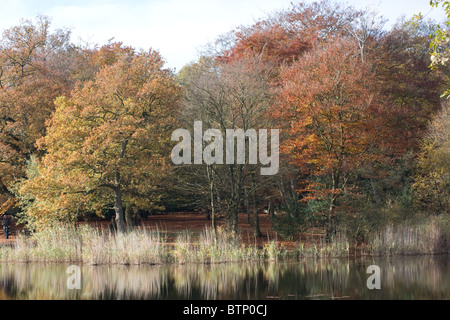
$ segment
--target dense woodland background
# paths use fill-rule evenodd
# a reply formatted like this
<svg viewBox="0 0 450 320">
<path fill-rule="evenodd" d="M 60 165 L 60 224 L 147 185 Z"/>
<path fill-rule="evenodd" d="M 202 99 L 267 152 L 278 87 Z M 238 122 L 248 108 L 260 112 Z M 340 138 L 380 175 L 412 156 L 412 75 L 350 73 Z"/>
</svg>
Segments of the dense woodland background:
<svg viewBox="0 0 450 320">
<path fill-rule="evenodd" d="M 310 4 L 294 4 L 285 11 L 274 12 L 251 25 L 233 30 L 203 48 L 202 56 L 176 73 L 164 67 L 164 58 L 155 50 L 140 51 L 113 40 L 102 46 L 73 44 L 69 30 L 50 30 L 50 18 L 41 16 L 5 30 L 0 40 L 0 210 L 15 217 L 32 229 L 41 229 L 59 221 L 74 222 L 83 217 L 115 217 L 119 231 L 123 232 L 145 214 L 198 210 L 207 215 L 215 228 L 218 219 L 224 219 L 233 234 L 239 233 L 237 213 L 248 212 L 256 236 L 260 235 L 257 213 L 266 208 L 276 232 L 288 239 L 311 227 L 324 228 L 328 240 L 343 230 L 353 241 L 363 242 L 368 235 L 388 225 L 449 214 L 450 185 L 449 106 L 444 94 L 449 87 L 446 34 L 434 21 L 427 21 L 420 16 L 397 22 L 389 31 L 384 28 L 384 19 L 376 14 L 324 1 Z M 280 171 L 274 176 L 260 176 L 260 165 L 248 164 L 174 165 L 169 157 L 172 149 L 171 133 L 178 128 L 192 129 L 195 120 L 203 121 L 204 128 L 231 129 L 280 129 Z"/>
</svg>

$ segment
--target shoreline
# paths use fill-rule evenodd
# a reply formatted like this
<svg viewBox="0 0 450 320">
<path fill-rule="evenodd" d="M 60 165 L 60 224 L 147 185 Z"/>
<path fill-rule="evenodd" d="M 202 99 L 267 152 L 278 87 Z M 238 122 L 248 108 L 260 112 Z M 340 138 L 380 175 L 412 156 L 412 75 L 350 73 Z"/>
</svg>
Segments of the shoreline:
<svg viewBox="0 0 450 320">
<path fill-rule="evenodd" d="M 268 215 L 260 214 L 261 230 L 264 236 L 257 238 L 253 236 L 251 224 L 246 224 L 246 215 L 240 215 L 241 229 L 238 240 L 234 239 L 219 225 L 215 234 L 205 217 L 197 213 L 188 213 L 180 215 L 151 215 L 142 225 L 124 233 L 111 232 L 107 227 L 107 221 L 81 222 L 74 225 L 62 225 L 44 230 L 27 236 L 17 228 L 9 240 L 0 239 L 0 263 L 7 262 L 13 263 L 60 262 L 66 263 L 73 262 L 91 265 L 131 265 L 150 264 L 155 265 L 197 263 L 203 264 L 252 261 L 281 261 L 287 259 L 314 259 L 343 258 L 348 259 L 369 258 L 387 256 L 407 256 L 449 254 L 450 235 L 444 225 L 436 219 L 430 219 L 418 224 L 391 226 L 382 231 L 375 233 L 364 243 L 357 245 L 349 240 L 345 234 L 339 232 L 331 243 L 327 243 L 318 229 L 311 229 L 292 240 L 286 241 L 272 230 Z"/>
</svg>

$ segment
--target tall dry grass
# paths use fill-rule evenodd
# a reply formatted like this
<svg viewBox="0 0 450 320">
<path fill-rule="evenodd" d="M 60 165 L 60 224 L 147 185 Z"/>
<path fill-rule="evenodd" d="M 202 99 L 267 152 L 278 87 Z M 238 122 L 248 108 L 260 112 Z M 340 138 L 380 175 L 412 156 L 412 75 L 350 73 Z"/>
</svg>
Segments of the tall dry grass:
<svg viewBox="0 0 450 320">
<path fill-rule="evenodd" d="M 244 245 L 239 239 L 235 239 L 223 229 L 218 228 L 216 232 L 210 228 L 205 228 L 203 232 L 194 239 L 191 233 L 187 232 L 180 233 L 177 237 L 173 251 L 172 251 L 175 261 L 181 263 L 212 263 L 225 262 L 248 261 L 267 259 L 271 259 L 275 255 L 279 254 L 279 248 L 271 242 L 268 242 L 264 248 L 258 248 L 255 246 Z M 272 252 L 267 250 L 267 246 L 273 246 Z"/>
<path fill-rule="evenodd" d="M 231 238 L 229 234 L 220 229 L 216 233 L 211 229 L 205 229 L 201 234 L 195 236 L 188 231 L 179 233 L 174 244 L 167 243 L 167 236 L 159 229 L 139 228 L 127 233 L 117 233 L 88 226 L 77 227 L 62 224 L 33 234 L 31 236 L 19 235 L 14 246 L 0 248 L 0 262 L 70 262 L 85 263 L 93 265 L 112 264 L 131 264 L 135 265 L 146 264 L 185 263 L 191 262 L 198 263 L 209 263 L 258 260 L 266 258 L 270 259 L 280 254 L 276 245 L 268 243 L 271 250 L 244 245 L 239 241 Z"/>
<path fill-rule="evenodd" d="M 419 223 L 405 223 L 394 225 L 390 225 L 373 235 L 369 243 L 370 255 L 405 255 L 428 254 L 442 254 L 450 252 L 450 229 L 448 217 L 442 216 L 430 217 Z"/>
<path fill-rule="evenodd" d="M 132 232 L 121 234 L 86 226 L 75 228 L 74 226 L 61 224 L 32 234 L 31 236 L 19 235 L 14 246 L 10 247 L 4 247 L 0 249 L 0 262 L 79 262 L 91 264 L 158 264 L 166 262 L 167 256 L 163 238 L 158 230 L 146 229 L 138 229 Z"/>
<path fill-rule="evenodd" d="M 347 236 L 342 232 L 338 232 L 334 238 L 330 242 L 326 242 L 325 237 L 321 238 L 319 242 L 313 244 L 309 244 L 302 242 L 298 243 L 294 253 L 300 258 L 310 258 L 323 259 L 327 258 L 348 257 L 350 254 L 350 243 Z"/>
<path fill-rule="evenodd" d="M 76 226 L 62 224 L 27 236 L 19 235 L 13 247 L 0 247 L 0 262 L 63 262 L 84 263 L 93 265 L 114 264 L 139 265 L 143 264 L 190 263 L 209 263 L 270 260 L 277 261 L 286 257 L 315 258 L 350 257 L 350 243 L 344 233 L 338 233 L 331 243 L 322 242 L 314 244 L 299 243 L 296 249 L 289 252 L 275 240 L 268 241 L 262 248 L 244 244 L 220 228 L 216 232 L 208 227 L 198 234 L 187 231 L 178 234 L 174 243 L 167 243 L 167 234 L 159 229 L 139 228 L 127 233 L 117 233 L 89 226 Z M 432 217 L 419 223 L 407 223 L 391 225 L 373 235 L 360 254 L 377 256 L 382 255 L 405 255 L 450 253 L 450 232 L 449 219 L 445 217 Z"/>
</svg>

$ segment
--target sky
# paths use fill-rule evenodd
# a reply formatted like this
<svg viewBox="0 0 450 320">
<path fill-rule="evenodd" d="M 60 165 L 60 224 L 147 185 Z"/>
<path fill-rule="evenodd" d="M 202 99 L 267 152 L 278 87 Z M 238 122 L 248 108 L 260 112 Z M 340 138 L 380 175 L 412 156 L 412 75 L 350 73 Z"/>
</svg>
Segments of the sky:
<svg viewBox="0 0 450 320">
<path fill-rule="evenodd" d="M 213 41 L 220 35 L 230 31 L 241 25 L 249 25 L 272 12 L 289 7 L 291 2 L 296 2 L 300 0 L 139 0 L 133 1 L 111 0 L 0 0 L 0 31 L 19 24 L 21 19 L 33 19 L 38 15 L 47 15 L 51 20 L 53 28 L 69 28 L 72 33 L 72 42 L 77 43 L 85 42 L 102 45 L 112 38 L 134 48 L 147 50 L 151 48 L 158 50 L 165 59 L 167 67 L 177 70 L 198 58 L 199 50 L 209 42 Z M 337 2 L 351 5 L 359 9 L 372 8 L 388 19 L 387 28 L 402 16 L 409 18 L 420 12 L 427 18 L 442 22 L 445 17 L 442 9 L 431 8 L 428 0 L 346 0 Z M 313 0 L 302 0 L 308 3 Z"/>
</svg>

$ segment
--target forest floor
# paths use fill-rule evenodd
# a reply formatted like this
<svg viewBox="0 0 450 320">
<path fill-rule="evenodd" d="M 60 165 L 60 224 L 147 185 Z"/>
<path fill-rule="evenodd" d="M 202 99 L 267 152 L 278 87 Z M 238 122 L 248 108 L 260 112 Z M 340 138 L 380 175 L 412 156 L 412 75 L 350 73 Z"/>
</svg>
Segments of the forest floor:
<svg viewBox="0 0 450 320">
<path fill-rule="evenodd" d="M 207 220 L 204 214 L 193 212 L 185 212 L 181 213 L 170 213 L 154 215 L 149 215 L 146 219 L 142 219 L 139 227 L 158 229 L 163 234 L 167 236 L 166 241 L 170 243 L 174 242 L 178 234 L 186 231 L 191 232 L 195 235 L 205 231 L 206 228 L 212 228 L 211 220 Z M 266 214 L 259 214 L 259 224 L 262 237 L 255 237 L 253 234 L 253 225 L 248 223 L 246 214 L 240 214 L 238 222 L 239 229 L 242 242 L 247 245 L 252 245 L 261 248 L 266 244 L 272 241 L 284 246 L 288 250 L 293 249 L 300 240 L 308 244 L 320 242 L 321 234 L 312 232 L 307 234 L 303 234 L 298 238 L 291 241 L 286 241 L 273 230 L 271 225 L 270 216 Z M 0 231 L 0 246 L 7 245 L 12 245 L 20 232 L 24 227 L 13 222 L 10 233 L 9 239 L 5 239 L 3 230 Z M 80 222 L 79 224 L 88 224 L 106 230 L 108 229 L 110 222 L 101 218 L 93 220 Z M 223 220 L 217 220 L 217 227 L 224 227 L 225 221 Z M 252 215 L 251 220 L 254 220 Z"/>
</svg>

